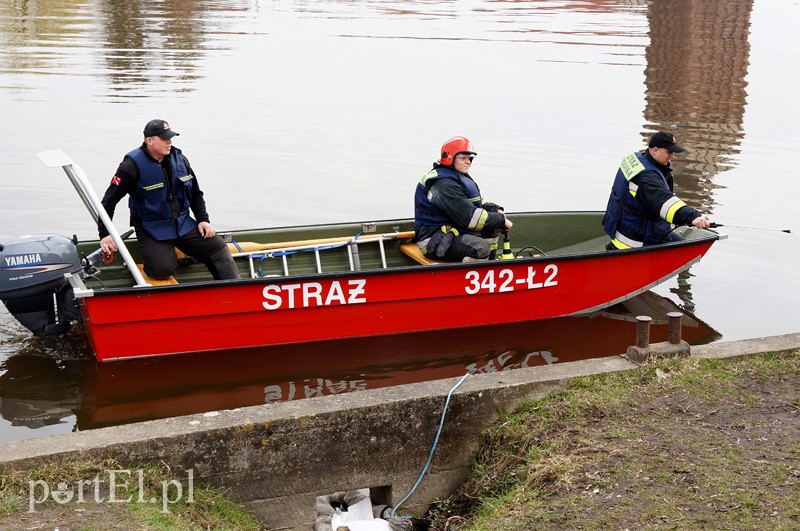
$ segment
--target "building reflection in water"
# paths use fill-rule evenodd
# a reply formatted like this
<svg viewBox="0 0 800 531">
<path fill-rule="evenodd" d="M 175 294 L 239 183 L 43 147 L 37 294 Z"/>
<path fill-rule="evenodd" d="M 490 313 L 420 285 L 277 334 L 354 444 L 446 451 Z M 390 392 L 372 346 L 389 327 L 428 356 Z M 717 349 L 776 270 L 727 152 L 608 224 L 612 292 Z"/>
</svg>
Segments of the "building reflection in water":
<svg viewBox="0 0 800 531">
<path fill-rule="evenodd" d="M 692 206 L 708 215 L 713 214 L 716 205 L 714 194 L 719 185 L 714 177 L 735 165 L 744 133 L 743 122 L 746 100 L 746 77 L 749 64 L 749 30 L 753 0 L 729 0 L 722 2 L 709 2 L 705 0 L 670 0 L 648 3 L 647 17 L 649 24 L 650 43 L 646 49 L 645 85 L 646 91 L 645 124 L 641 134 L 644 142 L 655 130 L 673 131 L 678 141 L 689 150 L 673 160 L 676 194 Z M 677 286 L 671 290 L 680 298 L 686 311 L 694 311 L 691 290 L 691 270 L 686 270 L 678 275 Z"/>
<path fill-rule="evenodd" d="M 650 2 L 648 13 L 650 43 L 646 50 L 646 105 L 643 138 L 653 131 L 663 129 L 672 131 L 689 150 L 677 160 L 676 184 L 682 198 L 706 212 L 714 211 L 714 176 L 735 165 L 744 134 L 743 119 L 746 101 L 746 77 L 749 64 L 749 29 L 753 0 L 730 0 L 723 2 L 708 2 L 701 0 L 670 0 L 670 2 Z"/>
</svg>

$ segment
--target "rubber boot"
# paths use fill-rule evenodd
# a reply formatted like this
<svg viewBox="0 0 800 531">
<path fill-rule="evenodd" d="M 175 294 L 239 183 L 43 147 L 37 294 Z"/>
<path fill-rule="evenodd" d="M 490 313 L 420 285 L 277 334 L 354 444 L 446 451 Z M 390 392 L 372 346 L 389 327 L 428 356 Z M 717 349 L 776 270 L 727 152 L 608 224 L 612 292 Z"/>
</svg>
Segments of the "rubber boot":
<svg viewBox="0 0 800 531">
<path fill-rule="evenodd" d="M 226 247 L 209 256 L 209 269 L 216 280 L 237 279 L 241 278 L 235 262 L 229 251 Z"/>
</svg>

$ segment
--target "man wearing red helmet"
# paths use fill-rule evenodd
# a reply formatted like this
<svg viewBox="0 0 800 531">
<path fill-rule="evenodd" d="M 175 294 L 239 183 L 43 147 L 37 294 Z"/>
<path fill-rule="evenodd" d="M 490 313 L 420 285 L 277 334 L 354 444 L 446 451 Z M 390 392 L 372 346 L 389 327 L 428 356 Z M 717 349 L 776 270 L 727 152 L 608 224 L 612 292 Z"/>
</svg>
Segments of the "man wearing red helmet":
<svg viewBox="0 0 800 531">
<path fill-rule="evenodd" d="M 472 161 L 477 154 L 471 142 L 465 137 L 458 136 L 450 139 L 442 145 L 440 160 L 433 163 L 433 169 L 427 173 L 417 185 L 415 193 L 415 241 L 424 255 L 430 258 L 448 261 L 464 261 L 488 259 L 497 246 L 498 235 L 502 232 L 511 229 L 514 224 L 506 218 L 502 207 L 483 200 L 478 186 L 469 174 Z"/>
</svg>

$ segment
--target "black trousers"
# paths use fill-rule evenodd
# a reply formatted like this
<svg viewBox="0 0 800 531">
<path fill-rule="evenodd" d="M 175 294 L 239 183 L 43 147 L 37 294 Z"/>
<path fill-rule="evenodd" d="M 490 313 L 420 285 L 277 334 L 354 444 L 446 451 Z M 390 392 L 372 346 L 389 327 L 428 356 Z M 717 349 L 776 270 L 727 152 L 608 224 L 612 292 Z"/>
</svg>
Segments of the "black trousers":
<svg viewBox="0 0 800 531">
<path fill-rule="evenodd" d="M 166 279 L 177 272 L 178 263 L 175 251 L 176 248 L 206 265 L 214 278 L 218 280 L 240 278 L 238 269 L 224 241 L 218 235 L 205 240 L 197 229 L 175 239 L 158 241 L 154 239 L 142 227 L 136 227 L 136 233 L 142 254 L 142 258 L 145 274 L 154 279 Z"/>
</svg>

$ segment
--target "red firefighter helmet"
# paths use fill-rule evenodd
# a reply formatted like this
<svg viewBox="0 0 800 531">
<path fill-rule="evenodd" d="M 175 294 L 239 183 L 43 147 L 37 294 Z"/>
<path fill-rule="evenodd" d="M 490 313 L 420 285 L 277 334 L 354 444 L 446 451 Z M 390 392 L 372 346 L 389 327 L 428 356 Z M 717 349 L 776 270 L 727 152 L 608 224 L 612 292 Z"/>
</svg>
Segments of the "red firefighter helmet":
<svg viewBox="0 0 800 531">
<path fill-rule="evenodd" d="M 457 136 L 448 140 L 442 145 L 440 162 L 444 165 L 451 166 L 456 155 L 460 153 L 467 153 L 476 156 L 477 154 L 473 145 L 468 139 L 462 136 Z"/>
</svg>

